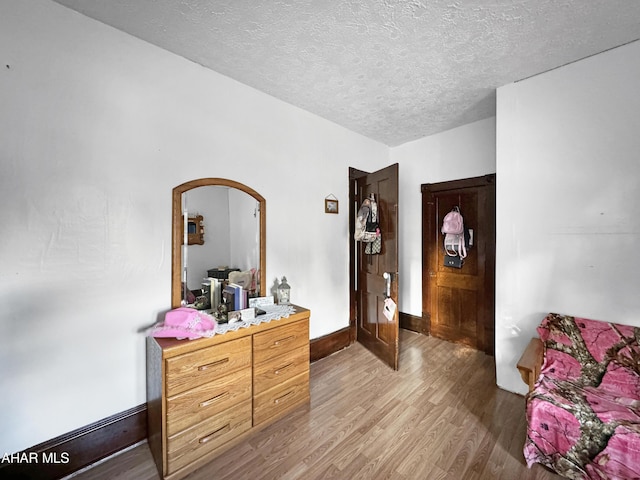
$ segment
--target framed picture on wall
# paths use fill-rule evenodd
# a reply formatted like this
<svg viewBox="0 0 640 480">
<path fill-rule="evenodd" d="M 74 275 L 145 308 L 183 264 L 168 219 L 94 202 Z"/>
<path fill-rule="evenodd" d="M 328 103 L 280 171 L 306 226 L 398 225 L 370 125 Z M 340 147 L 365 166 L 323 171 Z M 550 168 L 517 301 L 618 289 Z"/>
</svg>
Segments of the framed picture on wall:
<svg viewBox="0 0 640 480">
<path fill-rule="evenodd" d="M 339 210 L 339 203 L 337 199 L 335 199 L 325 198 L 325 213 L 336 214 L 338 214 Z"/>
</svg>

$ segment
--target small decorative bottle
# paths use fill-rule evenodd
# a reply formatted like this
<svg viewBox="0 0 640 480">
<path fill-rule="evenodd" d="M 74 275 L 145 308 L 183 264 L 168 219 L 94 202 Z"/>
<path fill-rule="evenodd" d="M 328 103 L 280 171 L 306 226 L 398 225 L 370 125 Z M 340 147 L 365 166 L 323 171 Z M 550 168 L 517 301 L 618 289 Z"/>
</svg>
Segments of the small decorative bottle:
<svg viewBox="0 0 640 480">
<path fill-rule="evenodd" d="M 281 304 L 290 304 L 290 287 L 285 276 L 283 276 L 281 282 L 278 287 L 277 291 L 278 303 Z"/>
</svg>

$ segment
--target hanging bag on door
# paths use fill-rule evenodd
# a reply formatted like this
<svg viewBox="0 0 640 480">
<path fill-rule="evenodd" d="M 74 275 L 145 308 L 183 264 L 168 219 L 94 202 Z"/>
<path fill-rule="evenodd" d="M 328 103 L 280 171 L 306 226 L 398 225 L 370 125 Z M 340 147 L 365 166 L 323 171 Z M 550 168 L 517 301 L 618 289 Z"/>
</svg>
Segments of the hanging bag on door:
<svg viewBox="0 0 640 480">
<path fill-rule="evenodd" d="M 365 243 L 369 243 L 373 242 L 380 236 L 380 232 L 378 220 L 377 205 L 374 194 L 370 194 L 370 198 L 366 198 L 363 202 L 356 217 L 354 239 Z"/>
<path fill-rule="evenodd" d="M 365 248 L 365 253 L 370 254 L 377 254 L 381 252 L 381 234 L 378 219 L 378 213 L 377 204 L 373 192 L 368 199 L 366 198 L 358 212 L 356 219 L 354 238 L 356 241 L 360 241 L 367 244 Z"/>
<path fill-rule="evenodd" d="M 452 257 L 459 257 L 460 261 L 467 256 L 465 240 L 464 220 L 457 205 L 444 217 L 441 232 L 445 235 L 444 242 L 444 249 L 447 256 Z M 445 265 L 457 267 L 457 263 L 450 259 L 445 258 Z M 449 260 L 450 265 L 447 265 L 447 260 Z"/>
<path fill-rule="evenodd" d="M 355 224 L 354 241 L 364 241 L 366 230 L 367 221 L 369 217 L 370 207 L 370 203 L 369 199 L 365 199 L 362 204 L 357 214 Z"/>
<path fill-rule="evenodd" d="M 373 242 L 370 242 L 366 244 L 365 250 L 365 254 L 379 254 L 381 251 L 381 236 L 377 236 L 374 240 Z"/>
<path fill-rule="evenodd" d="M 381 253 L 382 239 L 378 218 L 378 209 L 373 192 L 370 196 L 370 209 L 369 216 L 366 223 L 365 230 L 365 236 L 370 239 L 365 248 L 365 254 L 373 255 Z"/>
</svg>

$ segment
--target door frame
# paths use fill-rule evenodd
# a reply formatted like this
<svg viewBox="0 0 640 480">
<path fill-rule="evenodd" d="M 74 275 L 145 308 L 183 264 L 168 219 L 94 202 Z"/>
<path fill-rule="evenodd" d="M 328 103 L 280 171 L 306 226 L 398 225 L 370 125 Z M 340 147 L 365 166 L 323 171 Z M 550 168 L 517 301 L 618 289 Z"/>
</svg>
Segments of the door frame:
<svg viewBox="0 0 640 480">
<path fill-rule="evenodd" d="M 357 289 L 357 243 L 354 239 L 355 229 L 355 221 L 359 207 L 359 202 L 357 184 L 357 179 L 366 176 L 369 172 L 364 171 L 349 167 L 349 303 L 350 307 L 349 328 L 349 345 L 355 343 L 357 339 L 357 324 L 358 312 Z"/>
<path fill-rule="evenodd" d="M 485 274 L 485 282 L 493 286 L 493 293 L 490 304 L 486 306 L 486 318 L 493 322 L 495 335 L 495 230 L 496 208 L 495 196 L 496 174 L 488 174 L 486 175 L 456 180 L 425 184 L 421 184 L 422 218 L 422 237 L 421 241 L 422 259 L 422 331 L 429 335 L 431 334 L 430 293 L 430 284 L 433 280 L 429 274 L 432 253 L 430 249 L 431 244 L 428 240 L 436 227 L 435 211 L 433 203 L 429 197 L 428 193 L 442 192 L 489 186 L 493 186 L 493 195 L 485 212 L 489 219 L 494 225 L 491 242 L 486 243 L 493 248 L 487 248 L 485 254 L 485 263 L 487 267 Z M 485 353 L 493 355 L 494 341 L 490 341 L 485 347 Z"/>
</svg>

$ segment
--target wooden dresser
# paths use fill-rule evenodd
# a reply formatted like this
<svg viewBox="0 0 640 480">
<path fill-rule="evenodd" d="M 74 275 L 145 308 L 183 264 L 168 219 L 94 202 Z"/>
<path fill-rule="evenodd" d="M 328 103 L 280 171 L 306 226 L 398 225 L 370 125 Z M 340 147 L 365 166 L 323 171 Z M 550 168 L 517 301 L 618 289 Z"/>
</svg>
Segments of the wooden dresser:
<svg viewBox="0 0 640 480">
<path fill-rule="evenodd" d="M 147 397 L 149 445 L 161 475 L 166 479 L 181 478 L 241 441 L 257 429 L 265 427 L 297 407 L 309 403 L 309 310 L 295 306 L 296 312 L 288 317 L 208 338 L 193 340 L 182 340 L 148 337 L 147 342 Z"/>
</svg>

